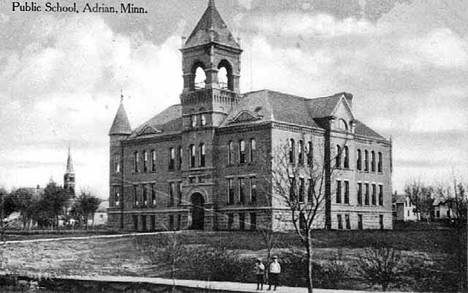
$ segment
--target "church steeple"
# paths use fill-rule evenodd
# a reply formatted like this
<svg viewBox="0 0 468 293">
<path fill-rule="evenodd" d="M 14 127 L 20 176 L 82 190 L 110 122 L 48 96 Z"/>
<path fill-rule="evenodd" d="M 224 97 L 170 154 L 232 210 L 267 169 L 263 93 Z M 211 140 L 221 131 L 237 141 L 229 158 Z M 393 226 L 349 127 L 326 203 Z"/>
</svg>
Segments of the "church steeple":
<svg viewBox="0 0 468 293">
<path fill-rule="evenodd" d="M 68 149 L 68 153 L 66 169 L 64 176 L 64 182 L 63 186 L 65 190 L 67 190 L 74 198 L 75 194 L 75 176 L 73 164 L 73 159 L 72 161 L 70 146 Z"/>
</svg>

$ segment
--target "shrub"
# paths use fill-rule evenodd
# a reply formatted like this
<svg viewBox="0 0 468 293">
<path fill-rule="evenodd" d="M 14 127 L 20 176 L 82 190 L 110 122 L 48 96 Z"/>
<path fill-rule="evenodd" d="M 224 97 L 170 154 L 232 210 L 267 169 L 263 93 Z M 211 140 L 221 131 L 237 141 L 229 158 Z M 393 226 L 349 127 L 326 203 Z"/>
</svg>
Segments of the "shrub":
<svg viewBox="0 0 468 293">
<path fill-rule="evenodd" d="M 400 253 L 395 251 L 393 248 L 385 247 L 372 247 L 370 248 L 366 248 L 363 255 L 360 255 L 358 262 L 358 274 L 362 277 L 364 282 L 370 285 L 371 287 L 377 284 L 382 286 L 383 291 L 386 291 L 390 284 L 398 282 L 399 278 L 398 268 L 400 260 Z"/>
</svg>

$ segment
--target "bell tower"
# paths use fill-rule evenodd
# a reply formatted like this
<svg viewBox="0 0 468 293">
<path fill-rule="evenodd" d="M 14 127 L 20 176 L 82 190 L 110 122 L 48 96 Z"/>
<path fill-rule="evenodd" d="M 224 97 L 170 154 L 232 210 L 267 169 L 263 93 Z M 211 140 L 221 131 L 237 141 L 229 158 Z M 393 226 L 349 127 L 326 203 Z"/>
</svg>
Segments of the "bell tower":
<svg viewBox="0 0 468 293">
<path fill-rule="evenodd" d="M 194 29 L 182 47 L 183 91 L 180 98 L 183 107 L 184 123 L 184 129 L 196 126 L 198 121 L 205 126 L 217 127 L 223 121 L 233 104 L 238 103 L 240 91 L 239 85 L 240 73 L 240 57 L 242 50 L 227 27 L 216 8 L 214 0 L 210 0 L 207 8 Z M 199 115 L 198 120 L 194 117 L 190 118 L 191 115 Z"/>
<path fill-rule="evenodd" d="M 66 170 L 64 174 L 64 181 L 63 188 L 73 196 L 71 197 L 75 197 L 75 176 L 73 164 L 70 147 L 68 149 L 68 154 L 67 161 Z"/>
</svg>

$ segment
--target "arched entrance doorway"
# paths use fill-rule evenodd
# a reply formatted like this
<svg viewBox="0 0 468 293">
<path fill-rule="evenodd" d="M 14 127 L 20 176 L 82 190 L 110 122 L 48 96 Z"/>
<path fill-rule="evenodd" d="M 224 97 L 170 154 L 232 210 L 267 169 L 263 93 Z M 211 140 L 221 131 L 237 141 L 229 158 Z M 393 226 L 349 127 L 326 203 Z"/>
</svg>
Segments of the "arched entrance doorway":
<svg viewBox="0 0 468 293">
<path fill-rule="evenodd" d="M 203 196 L 199 193 L 195 193 L 191 196 L 192 210 L 192 227 L 190 228 L 197 230 L 203 230 L 204 226 L 204 201 Z"/>
</svg>

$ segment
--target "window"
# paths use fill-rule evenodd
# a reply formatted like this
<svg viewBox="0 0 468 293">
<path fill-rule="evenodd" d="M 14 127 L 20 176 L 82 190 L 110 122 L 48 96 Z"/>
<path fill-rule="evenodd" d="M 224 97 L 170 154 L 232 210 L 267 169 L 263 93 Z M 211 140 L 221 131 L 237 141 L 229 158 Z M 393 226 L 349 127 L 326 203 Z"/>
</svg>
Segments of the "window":
<svg viewBox="0 0 468 293">
<path fill-rule="evenodd" d="M 357 167 L 356 165 L 357 170 L 362 170 L 362 156 L 361 151 L 359 148 L 357 151 L 357 165 L 356 163 Z"/>
<path fill-rule="evenodd" d="M 151 184 L 151 202 L 152 206 L 156 206 L 156 193 L 155 184 Z"/>
<path fill-rule="evenodd" d="M 190 163 L 190 167 L 194 168 L 196 164 L 195 153 L 195 145 L 191 144 L 193 145 L 190 145 L 189 150 Z"/>
<path fill-rule="evenodd" d="M 148 204 L 147 192 L 146 185 L 142 185 L 143 196 L 142 201 L 143 206 L 145 206 L 145 208 Z"/>
<path fill-rule="evenodd" d="M 134 202 L 134 206 L 138 206 L 139 204 L 137 191 L 137 187 L 135 184 L 133 187 Z"/>
<path fill-rule="evenodd" d="M 249 160 L 252 164 L 254 162 L 254 158 L 256 149 L 256 142 L 254 138 L 250 139 L 250 149 Z"/>
<path fill-rule="evenodd" d="M 135 173 L 139 172 L 139 155 L 137 151 L 135 152 L 134 153 L 134 171 Z"/>
<path fill-rule="evenodd" d="M 245 146 L 245 142 L 244 140 L 240 140 L 239 143 L 239 163 L 241 164 L 246 163 L 246 159 Z"/>
<path fill-rule="evenodd" d="M 191 126 L 192 128 L 196 127 L 197 123 L 197 117 L 196 115 L 192 115 L 191 118 Z"/>
<path fill-rule="evenodd" d="M 375 172 L 376 168 L 375 156 L 375 152 L 373 151 L 371 151 L 371 171 L 374 172 Z"/>
<path fill-rule="evenodd" d="M 376 205 L 377 201 L 376 203 L 376 185 L 374 184 L 372 184 L 372 205 Z"/>
<path fill-rule="evenodd" d="M 120 186 L 115 186 L 113 187 L 114 191 L 114 198 L 115 206 L 119 206 L 120 204 Z"/>
<path fill-rule="evenodd" d="M 337 217 L 338 229 L 341 229 L 339 230 L 343 229 L 342 217 L 341 214 L 337 214 Z"/>
<path fill-rule="evenodd" d="M 295 162 L 295 143 L 294 139 L 290 139 L 289 144 L 289 163 L 294 164 Z"/>
<path fill-rule="evenodd" d="M 346 214 L 345 217 L 346 229 L 351 229 L 350 220 L 349 214 Z"/>
<path fill-rule="evenodd" d="M 169 222 L 168 220 L 169 224 L 169 230 L 174 230 L 174 217 L 173 215 L 169 215 Z"/>
<path fill-rule="evenodd" d="M 362 183 L 358 183 L 357 186 L 357 201 L 358 205 L 362 205 Z"/>
<path fill-rule="evenodd" d="M 360 214 L 358 214 L 358 229 L 362 230 L 363 228 L 363 216 Z"/>
<path fill-rule="evenodd" d="M 348 129 L 347 123 L 342 119 L 339 119 L 338 122 L 338 129 L 342 130 L 347 131 Z"/>
<path fill-rule="evenodd" d="M 379 185 L 379 205 L 382 206 L 383 206 L 383 185 Z"/>
<path fill-rule="evenodd" d="M 137 231 L 138 231 L 138 217 L 137 215 L 133 215 L 132 217 L 133 219 L 134 230 Z"/>
<path fill-rule="evenodd" d="M 301 140 L 299 140 L 298 157 L 298 164 L 300 165 L 304 164 L 304 142 Z"/>
<path fill-rule="evenodd" d="M 244 183 L 244 179 L 243 178 L 239 178 L 239 201 L 240 203 L 244 203 L 245 201 Z"/>
<path fill-rule="evenodd" d="M 201 114 L 200 116 L 200 120 L 201 126 L 205 126 L 206 124 L 206 118 L 205 114 Z"/>
<path fill-rule="evenodd" d="M 344 148 L 344 167 L 345 169 L 349 169 L 349 149 L 346 145 Z"/>
<path fill-rule="evenodd" d="M 150 217 L 150 221 L 151 229 L 152 231 L 156 230 L 156 222 L 155 215 L 151 215 Z"/>
<path fill-rule="evenodd" d="M 380 229 L 383 230 L 384 228 L 384 217 L 383 215 L 379 215 L 379 219 Z"/>
<path fill-rule="evenodd" d="M 143 152 L 143 172 L 148 172 L 148 155 L 145 149 Z"/>
<path fill-rule="evenodd" d="M 180 214 L 178 214 L 177 225 L 177 230 L 180 230 L 181 229 L 182 221 L 182 215 Z"/>
<path fill-rule="evenodd" d="M 305 187 L 304 178 L 300 178 L 299 181 L 300 181 L 299 184 L 299 202 L 304 202 L 304 197 Z"/>
<path fill-rule="evenodd" d="M 169 206 L 173 206 L 174 204 L 175 188 L 175 183 L 173 182 L 172 181 L 169 185 L 169 196 L 170 194 L 169 202 Z"/>
<path fill-rule="evenodd" d="M 252 202 L 256 202 L 257 200 L 257 194 L 256 179 L 255 177 L 251 177 L 250 180 L 250 201 Z"/>
<path fill-rule="evenodd" d="M 232 165 L 233 164 L 234 150 L 234 143 L 231 141 L 229 141 L 228 146 L 228 165 Z"/>
<path fill-rule="evenodd" d="M 364 155 L 364 171 L 366 171 L 366 173 L 369 169 L 368 170 L 369 165 L 368 156 L 368 152 L 369 151 L 365 150 Z"/>
<path fill-rule="evenodd" d="M 119 173 L 120 171 L 120 156 L 119 154 L 115 154 L 114 157 L 114 171 L 115 173 Z"/>
<path fill-rule="evenodd" d="M 310 166 L 312 166 L 313 162 L 313 155 L 312 142 L 309 141 L 308 143 L 307 154 L 307 164 Z"/>
<path fill-rule="evenodd" d="M 182 203 L 182 187 L 181 182 L 178 182 L 177 185 L 178 202 L 179 207 Z"/>
<path fill-rule="evenodd" d="M 182 168 L 183 153 L 183 149 L 180 145 L 178 148 L 178 169 L 181 170 Z"/>
<path fill-rule="evenodd" d="M 231 230 L 233 225 L 234 219 L 234 214 L 230 213 L 226 216 L 228 216 L 228 229 Z"/>
<path fill-rule="evenodd" d="M 256 213 L 250 213 L 250 230 L 256 230 L 256 215 L 257 217 Z"/>
<path fill-rule="evenodd" d="M 294 202 L 296 199 L 295 193 L 295 189 L 296 181 L 294 177 L 290 177 L 292 178 L 289 178 L 290 183 L 289 198 L 291 202 Z"/>
<path fill-rule="evenodd" d="M 206 74 L 202 66 L 202 64 L 196 64 L 199 65 L 195 68 L 194 73 L 194 89 L 196 90 L 205 88 L 206 84 L 205 82 L 206 80 Z"/>
<path fill-rule="evenodd" d="M 378 172 L 382 172 L 383 163 L 382 160 L 382 153 L 380 152 L 378 152 Z"/>
<path fill-rule="evenodd" d="M 344 204 L 349 204 L 349 181 L 344 181 Z"/>
<path fill-rule="evenodd" d="M 141 215 L 142 231 L 146 231 L 147 229 L 146 221 L 146 217 L 145 215 Z"/>
<path fill-rule="evenodd" d="M 369 205 L 369 184 L 367 183 L 365 183 L 365 205 Z"/>
<path fill-rule="evenodd" d="M 338 180 L 336 182 L 336 203 L 341 203 L 341 182 L 342 181 Z"/>
<path fill-rule="evenodd" d="M 151 150 L 151 171 L 154 172 L 156 171 L 156 154 L 155 150 Z"/>
<path fill-rule="evenodd" d="M 313 186 L 312 181 L 313 183 L 312 179 L 308 179 L 308 193 L 307 197 L 308 203 L 310 203 L 311 205 L 315 204 L 313 202 Z"/>
<path fill-rule="evenodd" d="M 169 166 L 169 170 L 174 170 L 175 166 L 175 150 L 172 146 L 169 150 L 170 155 Z"/>
<path fill-rule="evenodd" d="M 336 168 L 341 168 L 341 148 L 338 144 L 336 147 Z"/>
<path fill-rule="evenodd" d="M 205 167 L 205 146 L 202 142 L 199 146 L 199 152 L 200 158 L 199 163 L 200 167 Z"/>
<path fill-rule="evenodd" d="M 226 67 L 222 66 L 224 67 L 219 68 L 218 73 L 218 82 L 220 86 L 221 89 L 228 89 L 228 72 L 226 68 Z"/>
<path fill-rule="evenodd" d="M 245 214 L 243 213 L 239 213 L 239 229 L 241 230 L 245 230 Z"/>
<path fill-rule="evenodd" d="M 234 190 L 233 179 L 228 179 L 228 204 L 234 204 Z"/>
</svg>

